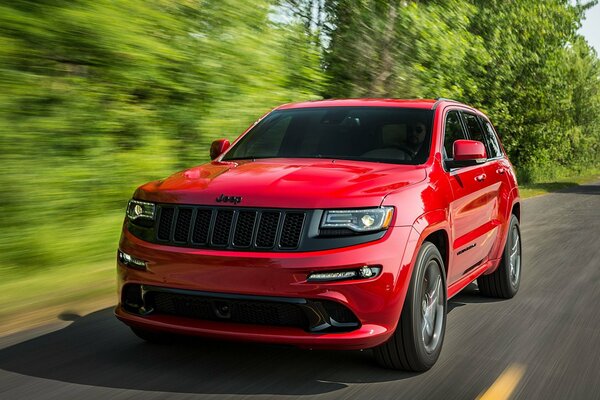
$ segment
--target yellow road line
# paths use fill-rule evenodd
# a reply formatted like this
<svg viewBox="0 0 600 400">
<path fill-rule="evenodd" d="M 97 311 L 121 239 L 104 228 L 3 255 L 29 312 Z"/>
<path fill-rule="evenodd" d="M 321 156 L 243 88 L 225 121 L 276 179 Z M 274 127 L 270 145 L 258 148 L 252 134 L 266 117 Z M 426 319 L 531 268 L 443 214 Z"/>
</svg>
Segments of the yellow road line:
<svg viewBox="0 0 600 400">
<path fill-rule="evenodd" d="M 493 384 L 490 388 L 480 395 L 476 400 L 505 400 L 509 399 L 523 376 L 526 368 L 522 365 L 517 364 L 513 364 L 504 370 L 504 371 Z"/>
</svg>

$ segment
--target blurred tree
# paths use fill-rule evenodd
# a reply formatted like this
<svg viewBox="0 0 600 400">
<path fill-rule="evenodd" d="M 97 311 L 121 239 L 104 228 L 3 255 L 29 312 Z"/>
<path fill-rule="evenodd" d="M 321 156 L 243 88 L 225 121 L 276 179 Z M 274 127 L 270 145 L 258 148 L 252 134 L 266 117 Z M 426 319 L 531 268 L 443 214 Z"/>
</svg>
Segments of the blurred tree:
<svg viewBox="0 0 600 400">
<path fill-rule="evenodd" d="M 16 0 L 0 4 L 0 153 L 2 164 L 0 210 L 2 217 L 0 239 L 0 268 L 48 265 L 76 260 L 85 254 L 87 260 L 111 257 L 117 240 L 124 204 L 137 184 L 163 176 L 181 167 L 197 164 L 208 159 L 208 143 L 216 137 L 225 136 L 232 140 L 258 117 L 279 103 L 316 97 L 323 85 L 323 74 L 320 67 L 319 50 L 297 21 L 275 22 L 272 17 L 275 3 L 267 0 L 182 0 L 174 1 L 48 0 L 36 1 Z"/>
<path fill-rule="evenodd" d="M 415 97 L 462 97 L 464 91 L 476 86 L 476 82 L 467 71 L 475 68 L 487 59 L 480 39 L 469 32 L 469 15 L 474 12 L 474 7 L 466 2 L 457 0 L 427 1 L 334 0 L 326 2 L 326 8 L 332 20 L 331 43 L 325 58 L 330 79 L 327 93 L 336 96 Z"/>
</svg>

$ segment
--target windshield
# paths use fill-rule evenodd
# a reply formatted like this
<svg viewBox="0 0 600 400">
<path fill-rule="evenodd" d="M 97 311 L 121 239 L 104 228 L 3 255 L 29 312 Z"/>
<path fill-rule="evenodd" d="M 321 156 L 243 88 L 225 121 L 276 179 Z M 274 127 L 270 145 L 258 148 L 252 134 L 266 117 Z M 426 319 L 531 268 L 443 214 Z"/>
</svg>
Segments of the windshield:
<svg viewBox="0 0 600 400">
<path fill-rule="evenodd" d="M 225 156 L 223 160 L 257 159 L 264 158 L 322 158 L 345 159 L 405 164 L 423 164 L 427 158 L 431 140 L 432 110 L 385 107 L 324 107 L 273 111 L 241 139 Z"/>
</svg>

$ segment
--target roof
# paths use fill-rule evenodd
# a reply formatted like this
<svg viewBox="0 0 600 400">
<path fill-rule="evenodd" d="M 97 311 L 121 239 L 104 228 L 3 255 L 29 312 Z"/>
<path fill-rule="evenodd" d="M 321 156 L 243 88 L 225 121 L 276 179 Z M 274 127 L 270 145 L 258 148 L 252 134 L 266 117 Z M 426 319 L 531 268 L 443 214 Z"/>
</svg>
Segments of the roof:
<svg viewBox="0 0 600 400">
<path fill-rule="evenodd" d="M 441 101 L 456 102 L 451 100 L 443 99 L 436 100 L 432 99 L 392 99 L 370 98 L 362 98 L 360 99 L 333 99 L 284 104 L 276 109 L 279 109 L 277 110 L 319 107 L 390 107 L 409 108 L 432 109 Z"/>
</svg>

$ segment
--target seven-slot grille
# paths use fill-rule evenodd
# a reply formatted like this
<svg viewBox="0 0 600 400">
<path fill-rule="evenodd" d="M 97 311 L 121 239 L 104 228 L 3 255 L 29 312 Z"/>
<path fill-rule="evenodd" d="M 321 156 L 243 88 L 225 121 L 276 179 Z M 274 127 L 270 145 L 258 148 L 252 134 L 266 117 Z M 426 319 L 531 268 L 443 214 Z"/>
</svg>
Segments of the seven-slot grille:
<svg viewBox="0 0 600 400">
<path fill-rule="evenodd" d="M 212 248 L 263 249 L 295 250 L 299 244 L 306 217 L 306 212 L 291 210 L 278 210 L 268 209 L 264 210 L 202 207 L 171 205 L 159 205 L 156 229 L 157 242 L 188 247 Z"/>
</svg>

